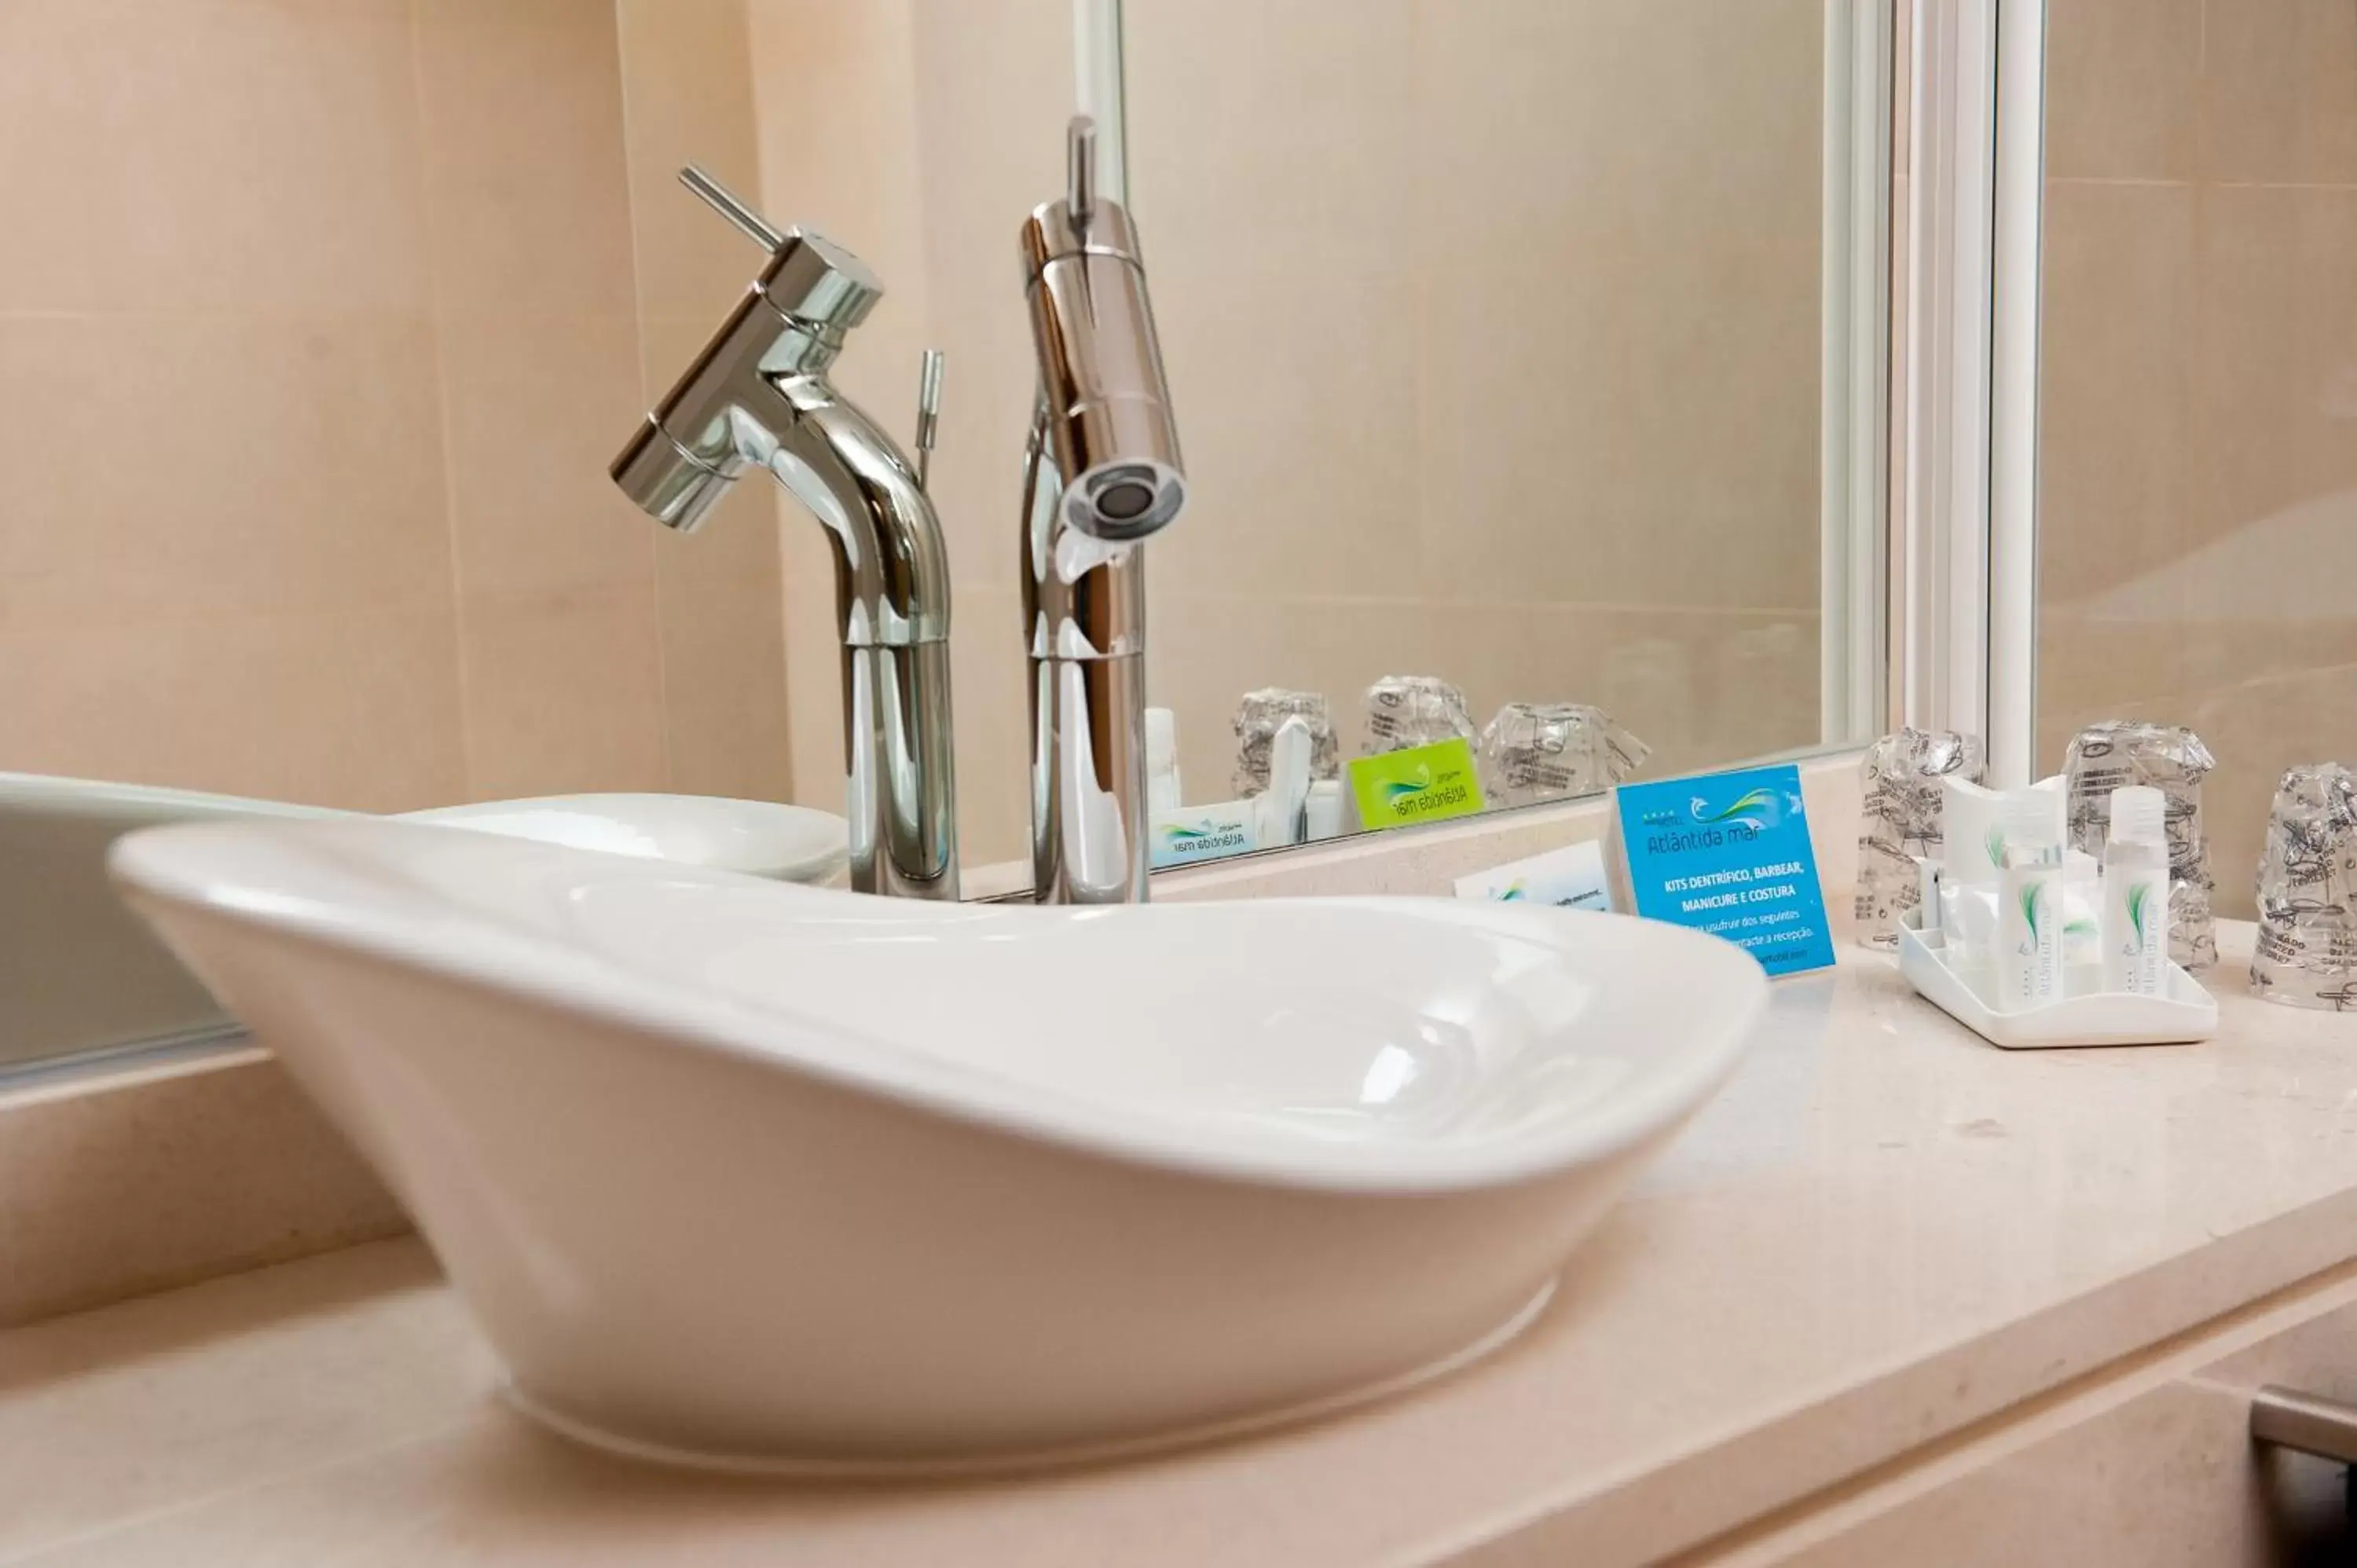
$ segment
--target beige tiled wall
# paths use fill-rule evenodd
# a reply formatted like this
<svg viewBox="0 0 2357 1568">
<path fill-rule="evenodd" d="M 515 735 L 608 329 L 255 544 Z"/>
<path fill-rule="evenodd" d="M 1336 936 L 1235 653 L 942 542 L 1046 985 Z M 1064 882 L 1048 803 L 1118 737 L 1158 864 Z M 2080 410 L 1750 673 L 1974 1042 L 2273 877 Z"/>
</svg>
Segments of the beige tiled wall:
<svg viewBox="0 0 2357 1568">
<path fill-rule="evenodd" d="M 2051 0 L 2041 453 L 2040 759 L 2058 766 L 2069 736 L 2084 722 L 2122 714 L 2191 724 L 2221 759 L 2208 792 L 2222 909 L 2247 914 L 2273 783 L 2287 764 L 2330 759 L 2357 764 L 2357 10 L 2341 0 Z"/>
<path fill-rule="evenodd" d="M 1154 698 L 1178 708 L 1189 796 L 1216 800 L 1228 789 L 1236 695 L 1265 683 L 1325 690 L 1355 745 L 1360 692 L 1381 673 L 1439 673 L 1464 685 L 1480 718 L 1514 698 L 1600 703 L 1657 748 L 1656 772 L 1813 742 L 1816 718 L 1822 8 L 1814 0 L 1127 0 L 1130 194 L 1143 231 L 1191 480 L 1189 512 L 1150 551 Z"/>
<path fill-rule="evenodd" d="M 759 189 L 750 32 L 745 0 L 618 0 L 640 331 L 641 408 L 660 399 L 759 271 L 759 252 L 676 182 L 680 166 L 694 162 L 751 199 Z M 663 637 L 662 671 L 673 787 L 685 791 L 760 799 L 798 798 L 802 779 L 791 751 L 783 594 L 777 497 L 757 479 L 740 486 L 693 537 L 650 526 Z M 822 688 L 813 702 L 833 713 L 832 693 Z M 819 776 L 840 776 L 839 756 Z"/>
<path fill-rule="evenodd" d="M 664 788 L 780 794 L 789 786 L 773 543 L 756 527 L 693 559 L 635 514 L 603 478 L 604 464 L 642 411 L 641 337 L 660 340 L 673 311 L 705 311 L 671 271 L 643 263 L 630 172 L 678 133 L 646 94 L 629 104 L 613 0 L 9 0 L 0 27 L 0 206 L 12 214 L 0 274 L 0 768 L 95 775 L 381 810 L 553 789 Z M 741 70 L 706 72 L 697 113 L 750 95 Z"/>
</svg>

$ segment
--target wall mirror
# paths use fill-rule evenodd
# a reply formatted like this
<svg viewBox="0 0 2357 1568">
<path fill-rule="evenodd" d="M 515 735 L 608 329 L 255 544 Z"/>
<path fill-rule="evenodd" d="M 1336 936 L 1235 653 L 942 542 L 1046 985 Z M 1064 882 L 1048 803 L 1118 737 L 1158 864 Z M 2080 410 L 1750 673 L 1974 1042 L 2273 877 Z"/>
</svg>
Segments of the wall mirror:
<svg viewBox="0 0 2357 1568">
<path fill-rule="evenodd" d="M 961 840 L 970 894 L 1021 886 L 1028 832 L 1026 676 L 1016 581 L 1019 467 L 1036 379 L 1014 237 L 1026 212 L 1063 189 L 1064 125 L 1077 105 L 1098 115 L 1104 181 L 1137 218 L 1192 490 L 1187 514 L 1148 546 L 1150 700 L 1170 711 L 1183 806 L 1237 797 L 1246 694 L 1277 688 L 1323 702 L 1322 772 L 1369 748 L 1368 694 L 1386 676 L 1429 679 L 1473 747 L 1510 703 L 1595 710 L 1644 777 L 1861 738 L 1881 728 L 1880 538 L 1889 150 L 1888 6 L 1851 0 L 427 0 L 328 7 L 164 0 L 122 28 L 89 28 L 70 6 L 0 13 L 0 113 L 14 144 L 51 149 L 0 168 L 0 196 L 29 214 L 0 257 L 0 368 L 12 493 L 0 521 L 0 768 L 370 812 L 590 791 L 674 792 L 841 808 L 844 726 L 829 551 L 799 503 L 753 474 L 692 537 L 658 529 L 614 490 L 606 465 L 742 293 L 762 258 L 676 182 L 695 162 L 781 224 L 807 224 L 866 259 L 887 289 L 835 368 L 840 387 L 908 443 L 924 349 L 947 357 L 931 485 L 951 556 Z M 1519 783 L 1491 770 L 1481 780 L 1494 805 L 1604 785 L 1603 760 Z"/>
<path fill-rule="evenodd" d="M 1596 790 L 1631 767 L 1653 777 L 1878 733 L 1876 553 L 1879 536 L 1889 38 L 1878 11 L 1800 0 L 1222 5 L 1125 0 L 1121 59 L 1129 195 L 1147 232 L 1170 378 L 1199 500 L 1152 556 L 1152 691 L 1173 709 L 1189 798 L 1237 792 L 1243 694 L 1274 686 L 1322 697 L 1343 759 L 1385 745 L 1400 675 L 1442 682 L 1480 756 L 1481 785 L 1492 805 Z M 1533 714 L 1561 707 L 1609 720 L 1612 745 L 1593 744 L 1592 718 L 1534 726 Z"/>
</svg>

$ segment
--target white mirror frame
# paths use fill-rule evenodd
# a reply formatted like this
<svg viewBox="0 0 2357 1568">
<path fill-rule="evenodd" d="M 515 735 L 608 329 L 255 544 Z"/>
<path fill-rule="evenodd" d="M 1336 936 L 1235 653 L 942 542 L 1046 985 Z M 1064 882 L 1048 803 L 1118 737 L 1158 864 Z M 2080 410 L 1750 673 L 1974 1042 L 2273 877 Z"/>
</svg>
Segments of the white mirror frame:
<svg viewBox="0 0 2357 1568">
<path fill-rule="evenodd" d="M 1097 122 L 1100 188 L 1113 199 L 1127 204 L 1122 0 L 1073 0 L 1073 42 L 1076 113 L 1089 114 Z"/>
<path fill-rule="evenodd" d="M 2038 379 L 2043 173 L 2045 0 L 1906 0 L 1909 112 L 1899 119 L 1907 149 L 1908 211 L 1892 438 L 1896 469 L 1891 591 L 1897 722 L 1979 734 L 1987 740 L 1990 782 L 2003 788 L 2029 783 L 2035 771 Z"/>
<path fill-rule="evenodd" d="M 1889 700 L 1889 533 L 1892 231 L 1894 0 L 1824 0 L 1822 363 L 1821 384 L 1821 738 L 1826 746 L 1854 745 L 1882 733 Z"/>
</svg>

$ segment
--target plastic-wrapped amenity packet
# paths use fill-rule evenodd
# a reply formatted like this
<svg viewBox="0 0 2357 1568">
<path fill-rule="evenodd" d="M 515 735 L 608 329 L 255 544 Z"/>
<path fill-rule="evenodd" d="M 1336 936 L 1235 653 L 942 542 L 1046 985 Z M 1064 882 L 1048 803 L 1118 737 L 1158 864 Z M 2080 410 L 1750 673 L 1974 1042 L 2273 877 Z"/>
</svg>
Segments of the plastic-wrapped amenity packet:
<svg viewBox="0 0 2357 1568">
<path fill-rule="evenodd" d="M 2342 1011 L 2357 1010 L 2357 775 L 2338 763 L 2287 768 L 2276 791 L 2258 875 L 2259 929 L 2250 978 L 2254 991 L 2266 999 L 2296 1006 Z"/>
<path fill-rule="evenodd" d="M 1894 950 L 1902 919 L 1922 897 L 1920 860 L 1943 856 L 1943 780 L 1952 775 L 1975 783 L 1982 781 L 1985 760 L 1981 738 L 1953 731 L 1922 731 L 1910 726 L 1876 741 L 1863 761 L 1864 791 L 1859 867 L 1855 913 L 1862 946 Z"/>
<path fill-rule="evenodd" d="M 1473 742 L 1476 733 L 1462 690 L 1448 682 L 1430 676 L 1383 676 L 1368 687 L 1363 699 L 1367 734 L 1366 755 L 1377 755 L 1455 738 Z"/>
<path fill-rule="evenodd" d="M 1588 704 L 1511 703 L 1502 706 L 1481 733 L 1480 764 L 1485 799 L 1491 807 L 1517 805 L 1595 792 L 1619 785 L 1633 775 L 1650 754 L 1650 747 L 1617 725 L 1608 714 Z"/>
<path fill-rule="evenodd" d="M 1237 799 L 1249 799 L 1265 791 L 1269 784 L 1272 743 L 1277 728 L 1289 717 L 1300 716 L 1308 724 L 1313 738 L 1311 779 L 1333 779 L 1339 777 L 1339 746 L 1326 699 L 1322 693 L 1266 687 L 1243 695 L 1232 724 L 1239 746 L 1233 783 Z"/>
</svg>

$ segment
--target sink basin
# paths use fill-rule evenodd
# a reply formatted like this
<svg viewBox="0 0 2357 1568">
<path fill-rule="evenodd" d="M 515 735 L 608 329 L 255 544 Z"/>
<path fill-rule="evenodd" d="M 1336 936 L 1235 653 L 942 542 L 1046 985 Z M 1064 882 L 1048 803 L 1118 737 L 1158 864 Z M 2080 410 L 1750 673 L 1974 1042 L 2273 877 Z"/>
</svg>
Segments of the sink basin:
<svg viewBox="0 0 2357 1568">
<path fill-rule="evenodd" d="M 903 902 L 393 822 L 168 826 L 124 839 L 113 865 L 134 907 L 289 1067 L 405 1201 L 499 1354 L 520 1407 L 575 1437 L 641 1455 L 737 1467 L 836 1472 L 969 1469 L 1115 1455 L 1335 1408 L 1466 1362 L 1532 1319 L 1577 1246 L 1634 1173 L 1732 1069 L 1766 994 L 1758 965 L 1717 939 L 1625 918 L 1476 903 L 1362 899 L 1052 908 Z"/>
</svg>

